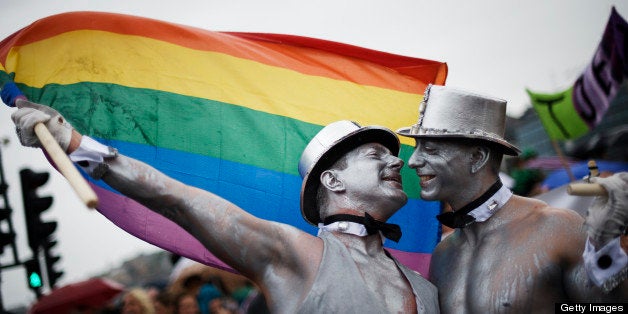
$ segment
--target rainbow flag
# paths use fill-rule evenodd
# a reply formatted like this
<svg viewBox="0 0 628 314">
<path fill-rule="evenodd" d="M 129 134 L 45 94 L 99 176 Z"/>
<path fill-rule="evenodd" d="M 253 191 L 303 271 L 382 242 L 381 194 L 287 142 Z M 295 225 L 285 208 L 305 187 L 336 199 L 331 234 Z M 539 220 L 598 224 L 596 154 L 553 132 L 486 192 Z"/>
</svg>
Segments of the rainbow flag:
<svg viewBox="0 0 628 314">
<path fill-rule="evenodd" d="M 323 126 L 336 120 L 349 119 L 364 125 L 384 125 L 394 130 L 415 123 L 423 91 L 428 83 L 444 84 L 448 70 L 445 63 L 391 54 L 325 40 L 278 34 L 215 32 L 133 16 L 91 12 L 73 12 L 42 18 L 0 42 L 0 63 L 30 100 L 53 107 L 62 113 L 78 131 L 119 149 L 122 154 L 144 161 L 177 180 L 218 194 L 258 217 L 292 225 L 314 235 L 318 230 L 302 219 L 299 206 L 301 180 L 297 168 L 300 155 L 308 142 Z M 189 234 L 170 221 L 115 191 L 105 184 L 88 178 L 100 199 L 99 212 L 129 233 L 157 246 L 208 265 L 228 269 Z M 403 226 L 404 235 L 399 243 L 385 243 L 390 251 L 408 266 L 426 275 L 431 253 L 439 239 L 439 225 L 435 218 L 440 203 L 420 201 L 418 179 L 409 168 L 403 170 L 404 185 L 410 198 L 408 204 L 390 220 Z M 414 143 L 402 137 L 401 157 L 408 160 Z"/>
</svg>

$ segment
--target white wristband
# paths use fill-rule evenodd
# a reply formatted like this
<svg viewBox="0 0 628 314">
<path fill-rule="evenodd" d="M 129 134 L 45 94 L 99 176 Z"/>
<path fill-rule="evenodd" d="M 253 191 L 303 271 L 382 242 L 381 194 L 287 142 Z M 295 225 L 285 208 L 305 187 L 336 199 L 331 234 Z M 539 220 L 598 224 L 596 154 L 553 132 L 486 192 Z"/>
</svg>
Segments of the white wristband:
<svg viewBox="0 0 628 314">
<path fill-rule="evenodd" d="M 69 158 L 80 166 L 93 178 L 99 180 L 107 172 L 108 166 L 105 161 L 107 158 L 115 158 L 118 153 L 116 149 L 102 144 L 88 136 L 83 136 L 79 147 L 69 155 Z"/>
</svg>

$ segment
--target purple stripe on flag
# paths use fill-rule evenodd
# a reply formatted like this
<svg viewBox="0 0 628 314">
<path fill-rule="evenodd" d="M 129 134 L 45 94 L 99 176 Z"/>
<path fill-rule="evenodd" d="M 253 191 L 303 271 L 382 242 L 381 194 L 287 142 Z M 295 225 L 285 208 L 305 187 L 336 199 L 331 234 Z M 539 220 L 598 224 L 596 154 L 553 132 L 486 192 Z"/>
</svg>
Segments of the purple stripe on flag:
<svg viewBox="0 0 628 314">
<path fill-rule="evenodd" d="M 428 279 L 430 261 L 431 259 L 431 254 L 425 253 L 418 253 L 408 252 L 387 248 L 385 249 L 388 251 L 400 262 L 411 269 L 420 273 L 423 277 Z"/>
<path fill-rule="evenodd" d="M 147 242 L 171 252 L 187 257 L 200 263 L 231 271 L 233 272 L 233 269 L 211 254 L 199 241 L 178 225 L 165 217 L 152 211 L 135 201 L 122 195 L 109 191 L 90 182 L 90 186 L 94 189 L 99 199 L 99 205 L 97 210 L 116 225 L 132 235 Z"/>
</svg>

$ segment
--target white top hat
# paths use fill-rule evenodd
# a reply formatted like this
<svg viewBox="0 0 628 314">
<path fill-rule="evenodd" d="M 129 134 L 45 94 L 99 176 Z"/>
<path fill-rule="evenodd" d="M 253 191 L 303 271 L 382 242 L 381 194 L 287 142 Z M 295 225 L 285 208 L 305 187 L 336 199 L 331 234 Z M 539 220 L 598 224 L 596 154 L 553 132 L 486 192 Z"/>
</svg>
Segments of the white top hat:
<svg viewBox="0 0 628 314">
<path fill-rule="evenodd" d="M 444 86 L 429 84 L 425 92 L 423 100 L 419 107 L 419 119 L 417 124 L 397 130 L 399 135 L 416 138 L 468 138 L 482 140 L 498 144 L 496 147 L 500 148 L 504 154 L 516 156 L 520 153 L 519 149 L 504 139 L 506 111 L 506 100 L 484 96 L 473 93 Z"/>
<path fill-rule="evenodd" d="M 299 173 L 303 179 L 301 194 L 301 211 L 304 218 L 307 222 L 316 226 L 321 221 L 316 202 L 317 191 L 320 184 L 320 174 L 331 166 L 342 156 L 360 145 L 373 142 L 382 144 L 390 150 L 396 157 L 399 153 L 400 143 L 395 133 L 385 127 L 371 126 L 362 127 L 353 121 L 341 120 L 330 124 L 321 129 L 309 143 L 304 150 L 300 159 L 298 167 Z"/>
</svg>

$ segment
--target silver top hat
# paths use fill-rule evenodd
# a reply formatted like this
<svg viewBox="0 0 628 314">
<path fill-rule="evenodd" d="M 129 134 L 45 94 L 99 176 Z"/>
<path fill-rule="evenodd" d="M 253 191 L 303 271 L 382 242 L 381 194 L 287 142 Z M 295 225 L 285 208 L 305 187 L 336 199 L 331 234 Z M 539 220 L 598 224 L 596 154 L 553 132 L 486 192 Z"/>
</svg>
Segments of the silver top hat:
<svg viewBox="0 0 628 314">
<path fill-rule="evenodd" d="M 506 100 L 484 96 L 473 93 L 444 86 L 429 84 L 425 92 L 423 100 L 419 106 L 419 119 L 417 124 L 399 129 L 397 133 L 403 136 L 418 138 L 469 138 L 483 140 L 498 144 L 504 154 L 516 156 L 520 153 L 519 149 L 504 139 L 506 111 Z"/>
<path fill-rule="evenodd" d="M 307 222 L 316 226 L 321 221 L 316 202 L 317 191 L 320 184 L 320 174 L 331 166 L 343 155 L 362 144 L 375 142 L 384 145 L 397 157 L 401 145 L 395 133 L 385 127 L 375 126 L 367 126 L 363 127 L 352 121 L 342 120 L 329 124 L 318 132 L 305 148 L 301 156 L 298 167 L 299 173 L 303 179 L 301 194 L 301 211 L 304 218 Z"/>
</svg>

